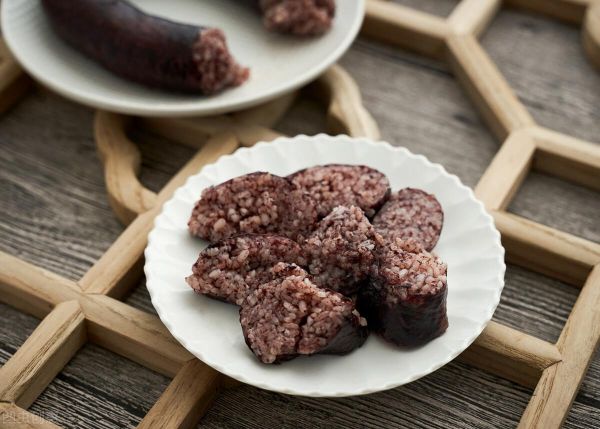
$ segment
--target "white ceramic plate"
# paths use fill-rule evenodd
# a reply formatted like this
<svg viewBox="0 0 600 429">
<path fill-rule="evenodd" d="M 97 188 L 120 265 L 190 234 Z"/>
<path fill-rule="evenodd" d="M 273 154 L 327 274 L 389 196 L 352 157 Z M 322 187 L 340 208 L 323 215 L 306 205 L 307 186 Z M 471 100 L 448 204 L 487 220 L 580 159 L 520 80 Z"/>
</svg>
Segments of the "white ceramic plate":
<svg viewBox="0 0 600 429">
<path fill-rule="evenodd" d="M 301 86 L 320 74 L 344 53 L 358 33 L 364 14 L 364 0 L 338 1 L 336 16 L 331 31 L 321 37 L 304 39 L 270 33 L 263 28 L 260 17 L 256 12 L 239 0 L 130 0 L 147 12 L 183 22 L 216 26 L 224 30 L 232 53 L 240 63 L 251 67 L 251 78 L 243 85 L 214 96 L 206 97 L 165 92 L 148 88 L 117 77 L 70 47 L 54 34 L 38 0 L 2 0 L 2 32 L 8 45 L 17 59 L 31 75 L 55 91 L 78 102 L 98 108 L 130 114 L 164 116 L 207 115 L 236 110 L 267 101 Z"/>
<path fill-rule="evenodd" d="M 450 361 L 470 345 L 490 320 L 499 301 L 504 282 L 504 250 L 492 219 L 470 189 L 463 185 L 457 177 L 446 172 L 443 167 L 405 149 L 366 139 L 320 135 L 313 137 L 280 138 L 271 143 L 261 143 L 251 148 L 244 148 L 209 165 L 179 188 L 157 218 L 145 252 L 147 286 L 159 316 L 176 339 L 195 356 L 219 371 L 243 382 L 259 387 L 289 394 L 312 396 L 344 396 L 364 394 L 391 388 L 410 382 L 430 373 Z M 387 175 L 394 191 L 407 186 L 421 188 L 436 195 L 444 210 L 445 220 L 442 234 L 434 251 L 448 264 L 448 293 L 447 304 L 449 327 L 446 333 L 422 347 L 410 350 L 397 348 L 386 343 L 375 335 L 371 335 L 364 346 L 345 356 L 325 356 L 303 357 L 278 365 L 262 365 L 246 346 L 238 320 L 238 307 L 195 294 L 184 280 L 200 252 L 207 243 L 189 236 L 186 225 L 194 203 L 204 188 L 250 172 L 263 171 L 286 175 L 303 168 L 328 163 L 364 164 L 378 169 Z"/>
</svg>

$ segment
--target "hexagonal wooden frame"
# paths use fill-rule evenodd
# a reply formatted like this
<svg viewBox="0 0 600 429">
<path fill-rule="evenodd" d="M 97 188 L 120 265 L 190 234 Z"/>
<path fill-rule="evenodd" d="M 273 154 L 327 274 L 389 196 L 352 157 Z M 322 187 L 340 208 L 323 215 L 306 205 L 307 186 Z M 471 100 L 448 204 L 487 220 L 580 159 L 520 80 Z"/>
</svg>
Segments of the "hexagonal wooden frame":
<svg viewBox="0 0 600 429">
<path fill-rule="evenodd" d="M 0 300 L 44 320 L 0 371 L 0 420 L 9 427 L 57 427 L 25 411 L 84 343 L 90 341 L 174 379 L 141 423 L 141 427 L 191 427 L 200 419 L 221 387 L 236 384 L 194 358 L 173 339 L 158 318 L 119 301 L 139 280 L 146 237 L 163 202 L 192 174 L 221 155 L 279 135 L 269 128 L 284 114 L 295 96 L 289 95 L 259 107 L 229 115 L 200 119 L 144 119 L 141 124 L 160 134 L 200 149 L 158 194 L 145 189 L 137 178 L 140 160 L 139 150 L 126 136 L 129 117 L 98 111 L 95 124 L 96 140 L 105 165 L 105 175 L 110 202 L 120 220 L 129 225 L 108 250 L 77 283 L 0 252 Z M 597 190 L 600 186 L 600 147 L 544 128 L 537 125 L 476 39 L 502 5 L 500 0 L 462 0 L 447 20 L 382 0 L 370 0 L 362 33 L 433 57 L 446 59 L 502 145 L 474 191 L 494 216 L 510 261 L 581 288 L 580 294 L 556 345 L 492 321 L 476 341 L 458 359 L 536 390 L 521 419 L 520 428 L 556 428 L 563 422 L 600 340 L 600 245 L 504 211 L 531 167 Z M 311 85 L 312 93 L 328 104 L 328 118 L 331 131 L 379 138 L 377 126 L 361 103 L 359 91 L 349 75 L 336 66 Z M 590 60 L 600 68 L 600 2 L 593 0 L 506 0 L 508 4 L 583 25 L 583 43 Z M 0 114 L 24 94 L 30 82 L 0 44 Z"/>
</svg>

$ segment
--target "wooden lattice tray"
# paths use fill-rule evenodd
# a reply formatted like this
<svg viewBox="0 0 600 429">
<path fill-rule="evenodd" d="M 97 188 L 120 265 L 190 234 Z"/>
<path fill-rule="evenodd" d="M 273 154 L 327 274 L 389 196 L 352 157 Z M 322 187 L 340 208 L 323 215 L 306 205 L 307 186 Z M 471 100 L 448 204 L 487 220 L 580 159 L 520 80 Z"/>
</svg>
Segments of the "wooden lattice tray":
<svg viewBox="0 0 600 429">
<path fill-rule="evenodd" d="M 106 112 L 96 112 L 95 137 L 104 165 L 110 203 L 119 219 L 129 226 L 81 279 L 73 282 L 7 254 L 0 252 L 0 300 L 44 320 L 0 371 L 0 414 L 10 427 L 57 427 L 26 410 L 86 341 L 93 342 L 174 379 L 141 423 L 140 427 L 191 427 L 198 422 L 219 390 L 236 384 L 191 356 L 170 335 L 157 317 L 133 308 L 120 301 L 139 281 L 147 236 L 161 205 L 186 178 L 222 155 L 279 135 L 270 128 L 283 116 L 298 94 L 291 94 L 261 106 L 233 114 L 201 119 L 144 119 L 142 125 L 159 134 L 198 149 L 197 153 L 158 194 L 144 188 L 137 178 L 140 166 L 140 152 L 125 132 L 130 123 L 129 118 Z M 600 245 L 509 213 L 505 210 L 531 168 L 595 189 L 600 190 L 600 147 L 539 126 L 516 96 L 477 40 L 503 4 L 498 0 L 462 0 L 447 19 L 428 14 L 384 0 L 369 0 L 363 34 L 438 59 L 445 59 L 502 145 L 474 191 L 493 215 L 507 251 L 507 260 L 582 289 L 557 342 L 553 344 L 492 321 L 476 341 L 458 359 L 535 390 L 519 425 L 524 428 L 558 428 L 566 416 L 600 340 Z M 329 132 L 379 138 L 377 125 L 362 105 L 360 93 L 352 78 L 340 66 L 333 66 L 308 89 L 326 105 Z M 583 25 L 583 44 L 591 62 L 600 68 L 600 0 L 507 0 L 506 4 L 553 16 L 570 23 Z M 11 57 L 6 48 L 0 44 L 0 114 L 23 95 L 31 83 Z"/>
</svg>

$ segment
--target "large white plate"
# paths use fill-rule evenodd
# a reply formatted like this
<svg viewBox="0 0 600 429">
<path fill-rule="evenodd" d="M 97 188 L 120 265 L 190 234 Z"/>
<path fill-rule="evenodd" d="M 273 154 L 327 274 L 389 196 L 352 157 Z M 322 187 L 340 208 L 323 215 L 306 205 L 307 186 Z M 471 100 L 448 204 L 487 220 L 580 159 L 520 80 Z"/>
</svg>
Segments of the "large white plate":
<svg viewBox="0 0 600 429">
<path fill-rule="evenodd" d="M 339 136 L 333 137 L 320 135 L 313 137 L 280 138 L 275 141 L 237 150 L 234 154 L 223 157 L 188 180 L 164 206 L 156 221 L 145 252 L 147 286 L 159 316 L 176 339 L 195 356 L 219 371 L 248 384 L 284 393 L 311 396 L 343 396 L 364 394 L 391 388 L 416 380 L 447 363 L 468 347 L 482 331 L 491 318 L 499 301 L 504 282 L 504 250 L 492 219 L 470 189 L 463 185 L 456 176 L 448 174 L 442 166 L 430 162 L 424 157 L 385 143 Z M 400 349 L 386 343 L 375 335 L 371 335 L 363 347 L 345 356 L 325 356 L 303 357 L 278 365 L 262 365 L 246 346 L 238 320 L 238 307 L 196 295 L 184 281 L 199 253 L 206 243 L 189 235 L 186 224 L 194 203 L 204 188 L 250 172 L 265 171 L 285 175 L 306 167 L 329 163 L 364 164 L 378 169 L 388 176 L 394 191 L 407 186 L 421 188 L 436 195 L 444 209 L 445 221 L 441 236 L 435 250 L 448 264 L 448 306 L 449 327 L 446 333 L 422 347 L 414 349 Z"/>
<path fill-rule="evenodd" d="M 94 107 L 130 114 L 164 116 L 207 115 L 240 109 L 266 101 L 298 87 L 314 78 L 339 59 L 358 33 L 364 14 L 364 0 L 337 1 L 337 11 L 332 30 L 322 37 L 306 39 L 274 34 L 265 30 L 257 13 L 238 0 L 131 0 L 134 4 L 151 13 L 183 22 L 216 26 L 225 31 L 231 51 L 241 64 L 251 67 L 251 78 L 243 85 L 214 96 L 206 97 L 165 92 L 148 88 L 117 77 L 70 47 L 54 34 L 38 0 L 2 0 L 2 29 L 6 42 L 17 59 L 30 74 L 47 86 L 65 96 Z"/>
</svg>

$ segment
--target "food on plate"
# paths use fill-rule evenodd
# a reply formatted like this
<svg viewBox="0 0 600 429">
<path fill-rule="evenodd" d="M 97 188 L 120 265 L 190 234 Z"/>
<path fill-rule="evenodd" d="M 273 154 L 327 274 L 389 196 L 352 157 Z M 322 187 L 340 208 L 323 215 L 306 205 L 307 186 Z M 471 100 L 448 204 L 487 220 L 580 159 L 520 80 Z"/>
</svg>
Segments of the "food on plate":
<svg viewBox="0 0 600 429">
<path fill-rule="evenodd" d="M 446 311 L 447 283 L 447 265 L 430 251 L 439 239 L 443 223 L 443 210 L 435 197 L 419 189 L 405 188 L 392 195 L 387 177 L 371 167 L 331 164 L 302 170 L 286 178 L 263 172 L 247 174 L 205 189 L 194 208 L 188 224 L 191 233 L 214 243 L 200 253 L 187 282 L 198 293 L 240 306 L 240 321 L 246 343 L 263 363 L 278 363 L 298 356 L 321 353 L 344 354 L 362 345 L 366 339 L 368 328 L 397 346 L 406 347 L 420 346 L 443 334 L 449 326 Z"/>
<path fill-rule="evenodd" d="M 317 204 L 319 217 L 325 217 L 335 207 L 341 205 L 349 206 L 354 205 L 360 207 L 365 213 L 368 218 L 372 218 L 387 200 L 390 194 L 390 186 L 389 181 L 385 175 L 378 170 L 365 166 L 330 164 L 305 169 L 288 176 L 294 184 L 308 192 Z"/>
<path fill-rule="evenodd" d="M 227 88 L 239 86 L 249 78 L 249 69 L 238 64 L 229 51 L 225 35 L 221 29 L 177 22 L 148 14 L 125 0 L 42 0 L 42 4 L 56 34 L 70 45 L 115 74 L 130 80 L 150 87 L 179 92 L 208 95 L 217 93 Z M 260 8 L 266 29 L 303 36 L 321 35 L 330 29 L 335 12 L 335 0 L 251 0 Z"/>
<path fill-rule="evenodd" d="M 434 196 L 418 189 L 410 188 L 405 188 L 392 195 L 373 219 L 373 226 L 386 240 L 393 241 L 397 238 L 405 239 L 412 238 L 420 242 L 426 251 L 431 251 L 437 243 L 442 229 L 444 217 L 441 205 Z"/>
<path fill-rule="evenodd" d="M 281 236 L 270 234 L 261 235 L 253 234 L 243 234 L 223 240 L 209 246 L 201 252 L 196 263 L 192 266 L 192 275 L 186 278 L 187 283 L 198 293 L 224 301 L 240 305 L 248 294 L 262 284 L 273 280 L 274 273 L 271 269 L 279 262 L 294 263 L 305 266 L 305 262 L 300 245 L 289 239 Z"/>
<path fill-rule="evenodd" d="M 357 305 L 363 316 L 367 318 L 370 328 L 381 335 L 385 339 L 399 346 L 419 346 L 443 334 L 449 326 L 446 311 L 447 283 L 447 267 L 440 258 L 424 250 L 418 240 L 397 238 L 379 249 L 377 261 L 373 268 L 369 285 L 360 290 Z"/>
<path fill-rule="evenodd" d="M 246 343 L 259 360 L 264 363 L 277 363 L 294 358 L 299 355 L 330 354 L 346 354 L 359 347 L 364 343 L 368 335 L 365 319 L 361 317 L 351 300 L 338 293 L 317 287 L 306 272 L 295 265 L 280 263 L 273 268 L 273 280 L 260 286 L 249 294 L 243 302 L 240 309 L 240 322 Z"/>
<path fill-rule="evenodd" d="M 56 33 L 69 44 L 117 75 L 148 86 L 168 90 L 201 94 L 214 94 L 226 88 L 238 86 L 248 79 L 249 70 L 236 62 L 229 51 L 224 33 L 220 29 L 203 27 L 175 22 L 148 14 L 124 0 L 42 0 L 42 4 Z"/>
<path fill-rule="evenodd" d="M 311 36 L 320 35 L 326 32 L 330 29 L 335 13 L 335 0 L 253 0 L 257 1 L 263 15 L 263 21 L 265 26 L 268 30 L 285 33 L 289 33 L 300 36 Z"/>
<path fill-rule="evenodd" d="M 314 202 L 306 193 L 296 187 L 289 179 L 262 172 L 257 172 L 235 178 L 216 186 L 209 187 L 202 192 L 201 198 L 196 204 L 188 223 L 189 230 L 192 234 L 209 241 L 214 242 L 243 233 L 275 233 L 299 241 L 303 240 L 311 231 L 317 221 L 317 210 Z"/>
<path fill-rule="evenodd" d="M 383 245 L 383 240 L 370 223 L 361 209 L 355 206 L 337 206 L 325 218 L 320 221 L 316 229 L 308 238 L 304 244 L 304 249 L 308 262 L 308 269 L 316 284 L 336 291 L 348 296 L 354 294 L 367 279 L 375 257 L 376 247 Z"/>
</svg>

